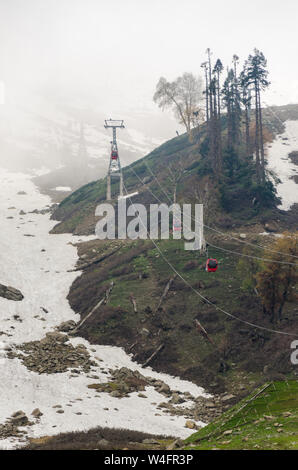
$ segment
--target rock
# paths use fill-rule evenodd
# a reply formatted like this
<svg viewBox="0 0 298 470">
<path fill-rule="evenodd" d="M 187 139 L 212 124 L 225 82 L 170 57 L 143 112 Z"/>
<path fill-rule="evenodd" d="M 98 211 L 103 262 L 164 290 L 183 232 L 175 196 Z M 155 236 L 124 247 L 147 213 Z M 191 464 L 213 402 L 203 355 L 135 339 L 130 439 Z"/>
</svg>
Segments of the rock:
<svg viewBox="0 0 298 470">
<path fill-rule="evenodd" d="M 229 435 L 233 433 L 233 431 L 231 430 L 227 430 L 225 431 L 224 431 L 223 435 Z"/>
<path fill-rule="evenodd" d="M 33 416 L 37 418 L 41 417 L 43 414 L 38 408 L 37 408 L 33 410 L 31 414 Z"/>
<path fill-rule="evenodd" d="M 208 402 L 205 403 L 205 407 L 208 408 L 216 408 L 216 404 L 213 402 L 208 401 Z"/>
<path fill-rule="evenodd" d="M 167 450 L 173 450 L 183 446 L 184 444 L 182 440 L 180 439 L 178 439 L 174 441 L 167 447 L 166 451 Z"/>
<path fill-rule="evenodd" d="M 184 402 L 185 401 L 184 399 L 180 397 L 178 393 L 173 393 L 172 397 L 170 401 L 170 403 L 175 404 L 179 404 Z"/>
<path fill-rule="evenodd" d="M 100 447 L 102 447 L 106 448 L 110 446 L 110 442 L 105 439 L 100 439 L 102 440 L 98 441 L 97 445 Z"/>
<path fill-rule="evenodd" d="M 18 301 L 24 300 L 23 299 L 24 297 L 20 290 L 14 288 L 10 286 L 7 286 L 0 284 L 0 296 L 5 298 L 9 300 Z"/>
<path fill-rule="evenodd" d="M 76 326 L 76 325 L 75 321 L 71 320 L 61 323 L 57 328 L 57 330 L 63 332 L 67 332 L 75 328 Z"/>
<path fill-rule="evenodd" d="M 163 383 L 162 384 L 157 390 L 159 393 L 169 396 L 168 395 L 172 394 L 171 393 L 170 387 L 167 384 Z"/>
<path fill-rule="evenodd" d="M 189 429 L 196 429 L 196 425 L 195 422 L 188 420 L 185 423 L 185 427 Z"/>
<path fill-rule="evenodd" d="M 85 372 L 89 372 L 92 366 L 97 364 L 91 360 L 86 348 L 79 347 L 75 348 L 72 344 L 64 344 L 68 342 L 68 336 L 60 332 L 54 331 L 56 332 L 48 332 L 42 340 L 38 341 L 34 341 L 17 346 L 17 349 L 25 353 L 8 352 L 7 357 L 12 359 L 12 355 L 19 358 L 28 369 L 40 373 L 38 374 L 47 373 L 60 373 L 65 372 L 69 369 L 75 369 L 80 373 L 81 369 Z"/>
<path fill-rule="evenodd" d="M 239 238 L 245 240 L 247 237 L 247 235 L 243 233 L 241 233 L 240 235 L 239 233 Z"/>
<path fill-rule="evenodd" d="M 142 441 L 143 444 L 152 445 L 158 445 L 160 444 L 159 441 L 155 440 L 151 438 L 147 438 Z"/>
<path fill-rule="evenodd" d="M 224 395 L 222 398 L 222 401 L 225 402 L 231 401 L 231 400 L 235 398 L 235 395 L 231 394 L 226 394 L 228 395 Z"/>
<path fill-rule="evenodd" d="M 22 411 L 16 411 L 11 417 L 10 421 L 11 421 L 13 425 L 18 426 L 23 426 L 28 424 L 29 422 L 28 418 L 24 412 Z"/>
<path fill-rule="evenodd" d="M 264 227 L 266 231 L 270 233 L 274 233 L 278 232 L 278 226 L 276 222 L 275 221 L 271 221 L 264 224 L 266 225 Z"/>
<path fill-rule="evenodd" d="M 64 343 L 68 341 L 68 339 L 67 335 L 65 335 L 59 332 L 49 332 L 47 333 L 46 334 L 46 341 L 53 341 L 60 342 Z"/>
<path fill-rule="evenodd" d="M 115 390 L 111 392 L 110 395 L 110 396 L 118 398 L 122 398 L 120 397 L 122 396 L 120 392 L 116 390 Z"/>
<path fill-rule="evenodd" d="M 150 331 L 148 329 L 144 328 L 143 327 L 140 331 L 141 335 L 145 336 L 149 336 L 150 335 Z"/>
</svg>

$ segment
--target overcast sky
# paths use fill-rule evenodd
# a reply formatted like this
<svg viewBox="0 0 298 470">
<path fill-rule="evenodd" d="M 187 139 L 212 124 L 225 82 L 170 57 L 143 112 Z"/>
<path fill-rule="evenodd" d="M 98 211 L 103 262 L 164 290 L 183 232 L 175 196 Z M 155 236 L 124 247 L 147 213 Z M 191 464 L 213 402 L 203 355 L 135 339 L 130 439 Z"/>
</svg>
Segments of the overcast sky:
<svg viewBox="0 0 298 470">
<path fill-rule="evenodd" d="M 78 100 L 93 102 L 107 110 L 124 110 L 129 113 L 136 108 L 153 108 L 152 97 L 156 84 L 160 76 L 172 79 L 186 71 L 198 74 L 208 46 L 212 49 L 214 59 L 220 57 L 225 66 L 229 65 L 232 55 L 236 53 L 244 60 L 256 46 L 266 55 L 270 72 L 271 88 L 266 97 L 266 101 L 272 104 L 298 102 L 298 43 L 297 39 L 298 3 L 294 0 L 215 0 L 211 2 L 199 0 L 0 0 L 0 78 L 6 83 L 6 96 L 14 96 L 21 101 L 32 94 L 43 93 L 50 99 L 52 94 L 62 100 L 68 99 L 75 94 Z"/>
</svg>

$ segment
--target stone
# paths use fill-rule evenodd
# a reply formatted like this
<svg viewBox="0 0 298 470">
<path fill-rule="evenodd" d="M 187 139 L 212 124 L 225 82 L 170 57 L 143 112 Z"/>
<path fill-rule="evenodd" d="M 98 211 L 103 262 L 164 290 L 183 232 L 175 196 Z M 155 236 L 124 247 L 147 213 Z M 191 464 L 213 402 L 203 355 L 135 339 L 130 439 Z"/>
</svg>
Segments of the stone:
<svg viewBox="0 0 298 470">
<path fill-rule="evenodd" d="M 16 426 L 23 426 L 28 424 L 29 422 L 28 418 L 24 412 L 20 410 L 20 411 L 15 412 L 11 417 L 11 422 Z"/>
<path fill-rule="evenodd" d="M 0 296 L 5 298 L 9 300 L 18 301 L 24 300 L 23 299 L 24 297 L 20 290 L 14 288 L 10 286 L 7 286 L 0 284 Z"/>
<path fill-rule="evenodd" d="M 150 331 L 148 329 L 144 328 L 142 328 L 140 332 L 141 334 L 141 335 L 145 336 L 149 336 L 150 335 Z"/>
<path fill-rule="evenodd" d="M 57 327 L 57 330 L 63 332 L 67 332 L 75 328 L 76 326 L 76 325 L 75 321 L 71 320 L 63 322 Z"/>
<path fill-rule="evenodd" d="M 110 442 L 105 439 L 100 439 L 102 440 L 98 441 L 97 445 L 100 447 L 105 447 L 106 449 L 109 445 L 110 447 Z"/>
<path fill-rule="evenodd" d="M 167 384 L 163 383 L 162 384 L 157 390 L 158 392 L 162 394 L 169 395 L 171 393 L 170 388 Z"/>
<path fill-rule="evenodd" d="M 225 402 L 229 401 L 235 398 L 235 395 L 231 394 L 226 394 L 228 395 L 224 395 L 222 398 L 222 401 Z"/>
<path fill-rule="evenodd" d="M 181 439 L 177 439 L 171 443 L 167 448 L 166 450 L 173 450 L 183 446 L 184 444 L 182 440 Z"/>
<path fill-rule="evenodd" d="M 43 414 L 39 409 L 40 408 L 37 408 L 33 410 L 31 414 L 33 416 L 37 418 L 41 417 Z"/>
<path fill-rule="evenodd" d="M 196 427 L 196 425 L 194 421 L 188 420 L 185 423 L 185 427 L 189 429 L 195 429 Z"/>
<path fill-rule="evenodd" d="M 205 403 L 205 407 L 208 408 L 215 408 L 216 406 L 216 404 L 212 402 L 209 401 Z"/>
<path fill-rule="evenodd" d="M 242 232 L 239 236 L 239 238 L 245 240 L 247 237 L 247 235 L 243 233 Z"/>
<path fill-rule="evenodd" d="M 278 232 L 278 227 L 276 223 L 277 222 L 271 221 L 267 223 L 266 223 L 264 227 L 266 231 L 270 233 L 274 233 Z"/>
<path fill-rule="evenodd" d="M 147 438 L 142 441 L 143 444 L 152 445 L 159 445 L 159 441 L 155 440 L 151 438 Z"/>
<path fill-rule="evenodd" d="M 180 397 L 178 393 L 173 393 L 172 397 L 170 401 L 170 403 L 175 404 L 180 404 L 184 402 L 185 401 L 184 399 Z"/>
</svg>

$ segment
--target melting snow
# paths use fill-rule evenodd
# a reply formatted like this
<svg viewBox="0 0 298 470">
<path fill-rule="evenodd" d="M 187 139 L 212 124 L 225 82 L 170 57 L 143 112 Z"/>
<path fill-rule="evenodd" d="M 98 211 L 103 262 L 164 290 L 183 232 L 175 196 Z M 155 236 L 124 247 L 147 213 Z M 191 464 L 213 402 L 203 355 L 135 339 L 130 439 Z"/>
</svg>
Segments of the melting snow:
<svg viewBox="0 0 298 470">
<path fill-rule="evenodd" d="M 298 203 L 298 186 L 291 177 L 292 176 L 298 175 L 298 169 L 297 165 L 293 164 L 289 158 L 289 154 L 294 151 L 298 151 L 298 121 L 286 121 L 285 126 L 285 132 L 282 134 L 277 136 L 273 143 L 267 145 L 267 152 L 268 168 L 274 171 L 281 181 L 281 182 L 277 187 L 277 192 L 282 201 L 280 208 L 284 210 L 289 210 L 294 203 Z"/>
<path fill-rule="evenodd" d="M 0 282 L 21 290 L 24 295 L 24 301 L 16 302 L 0 298 L 0 327 L 2 352 L 6 345 L 17 344 L 40 339 L 57 325 L 66 320 L 79 320 L 79 315 L 73 312 L 66 298 L 71 284 L 80 273 L 67 271 L 73 268 L 77 260 L 77 252 L 72 243 L 82 241 L 85 237 L 75 237 L 69 234 L 50 235 L 49 231 L 55 223 L 47 216 L 29 212 L 35 209 L 41 209 L 51 202 L 48 197 L 39 193 L 28 175 L 12 174 L 4 170 L 0 170 L 0 208 L 1 220 L 0 243 Z M 153 403 L 159 403 L 166 400 L 164 396 L 156 392 L 152 387 L 146 388 L 147 398 L 141 398 L 135 393 L 126 398 L 119 399 L 102 392 L 97 398 L 94 391 L 86 387 L 95 381 L 83 373 L 76 377 L 70 377 L 70 371 L 60 374 L 40 375 L 27 369 L 17 358 L 13 359 L 1 358 L 0 363 L 0 424 L 4 422 L 14 411 L 23 410 L 29 418 L 33 409 L 40 408 L 43 414 L 39 422 L 27 428 L 29 436 L 36 437 L 102 426 L 131 429 L 158 434 L 165 434 L 186 437 L 193 432 L 185 427 L 185 417 L 162 414 Z M 75 345 L 81 343 L 86 345 L 92 358 L 99 357 L 102 361 L 95 372 L 104 383 L 108 380 L 108 375 L 104 374 L 103 370 L 125 366 L 139 371 L 144 375 L 159 378 L 168 384 L 173 390 L 188 391 L 195 396 L 208 396 L 201 387 L 168 375 L 155 372 L 149 367 L 143 369 L 130 358 L 121 348 L 107 346 L 91 345 L 82 338 L 72 338 L 71 343 Z M 0 440 L 0 449 L 13 448 L 20 445 L 20 438 Z M 63 407 L 64 414 L 58 414 L 53 406 L 58 404 Z M 23 322 L 13 320 L 13 315 L 19 315 Z M 20 215 L 22 209 L 26 214 Z M 162 416 L 154 416 L 158 412 Z M 20 195 L 20 190 L 26 193 Z"/>
</svg>

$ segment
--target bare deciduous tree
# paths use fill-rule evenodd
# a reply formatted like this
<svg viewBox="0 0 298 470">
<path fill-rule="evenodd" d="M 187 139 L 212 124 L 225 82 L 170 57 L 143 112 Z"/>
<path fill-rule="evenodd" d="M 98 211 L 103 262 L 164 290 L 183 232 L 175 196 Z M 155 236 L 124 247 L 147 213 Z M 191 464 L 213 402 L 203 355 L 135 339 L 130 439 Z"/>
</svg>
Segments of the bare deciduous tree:
<svg viewBox="0 0 298 470">
<path fill-rule="evenodd" d="M 203 98 L 202 91 L 202 79 L 190 73 L 185 73 L 172 82 L 168 82 L 163 76 L 159 79 L 153 99 L 158 105 L 163 110 L 167 108 L 173 110 L 180 124 L 184 125 L 186 130 L 190 137 L 192 128 L 198 124 L 197 116 L 201 114 L 201 103 Z"/>
</svg>

